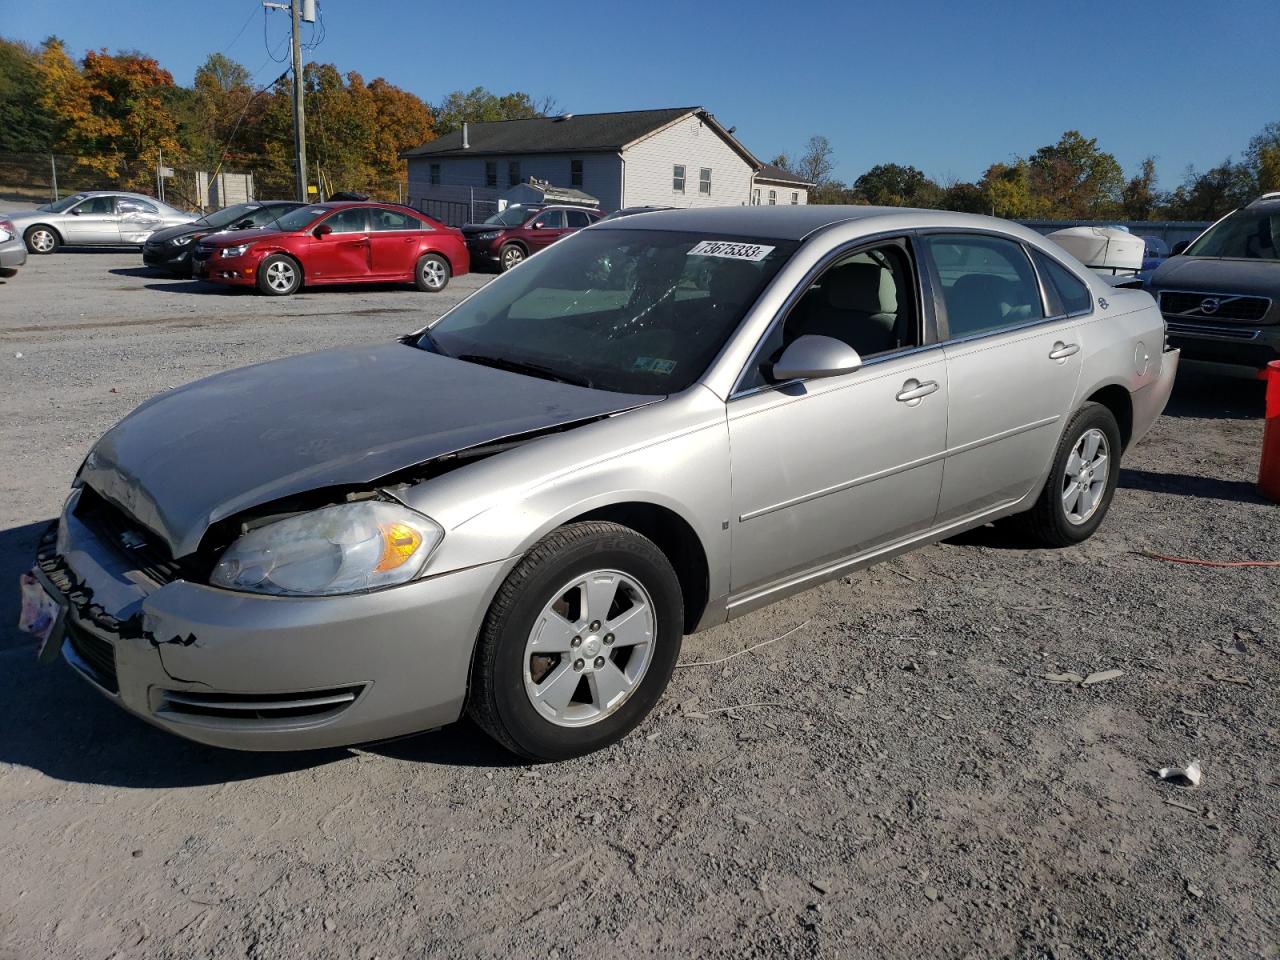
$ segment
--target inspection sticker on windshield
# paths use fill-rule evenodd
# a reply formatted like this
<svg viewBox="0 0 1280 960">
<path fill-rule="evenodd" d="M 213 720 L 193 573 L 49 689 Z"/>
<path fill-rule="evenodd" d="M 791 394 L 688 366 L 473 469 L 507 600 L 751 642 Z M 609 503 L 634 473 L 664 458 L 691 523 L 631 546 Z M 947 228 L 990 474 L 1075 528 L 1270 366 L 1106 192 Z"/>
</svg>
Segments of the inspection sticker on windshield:
<svg viewBox="0 0 1280 960">
<path fill-rule="evenodd" d="M 638 372 L 647 372 L 662 375 L 667 375 L 671 373 L 676 365 L 676 361 L 662 358 L 638 357 L 633 363 L 632 370 Z"/>
<path fill-rule="evenodd" d="M 708 256 L 757 262 L 762 260 L 776 248 L 774 246 L 722 241 L 701 241 L 688 252 L 687 256 Z"/>
</svg>

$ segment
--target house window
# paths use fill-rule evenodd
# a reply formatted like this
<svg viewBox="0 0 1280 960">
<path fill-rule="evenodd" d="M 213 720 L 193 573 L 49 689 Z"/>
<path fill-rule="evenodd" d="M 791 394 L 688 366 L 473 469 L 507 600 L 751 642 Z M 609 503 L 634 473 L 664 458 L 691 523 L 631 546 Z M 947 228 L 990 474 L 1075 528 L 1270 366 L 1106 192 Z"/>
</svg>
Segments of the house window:
<svg viewBox="0 0 1280 960">
<path fill-rule="evenodd" d="M 509 161 L 508 166 L 508 174 L 509 186 L 517 186 L 521 181 L 520 161 Z"/>
<path fill-rule="evenodd" d="M 572 187 L 578 188 L 583 186 L 583 160 L 574 158 L 571 162 L 571 171 L 570 182 Z"/>
<path fill-rule="evenodd" d="M 798 192 L 791 192 L 791 205 L 798 205 Z"/>
<path fill-rule="evenodd" d="M 770 190 L 768 194 L 768 205 L 776 205 L 777 194 L 775 190 Z"/>
<path fill-rule="evenodd" d="M 673 170 L 673 191 L 679 193 L 685 193 L 685 165 L 674 165 Z"/>
<path fill-rule="evenodd" d="M 496 188 L 498 184 L 497 175 L 497 161 L 485 161 L 485 186 L 491 188 Z"/>
<path fill-rule="evenodd" d="M 761 192 L 759 188 L 755 188 L 753 191 L 752 201 L 752 205 L 760 205 L 761 196 Z"/>
<path fill-rule="evenodd" d="M 431 185 L 441 185 L 441 163 L 430 163 L 430 174 L 429 181 Z"/>
<path fill-rule="evenodd" d="M 700 173 L 699 193 L 711 195 L 711 176 L 712 172 L 710 168 L 701 168 Z"/>
</svg>

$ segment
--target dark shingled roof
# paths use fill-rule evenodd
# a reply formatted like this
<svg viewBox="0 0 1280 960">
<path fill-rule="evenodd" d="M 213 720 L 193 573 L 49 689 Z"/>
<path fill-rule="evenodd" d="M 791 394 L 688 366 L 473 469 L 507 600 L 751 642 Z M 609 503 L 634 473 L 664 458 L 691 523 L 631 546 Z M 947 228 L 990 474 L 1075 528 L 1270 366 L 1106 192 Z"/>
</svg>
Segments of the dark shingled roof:
<svg viewBox="0 0 1280 960">
<path fill-rule="evenodd" d="M 801 176 L 776 165 L 763 163 L 756 175 L 756 180 L 793 184 L 809 187 L 814 186 L 811 182 L 804 180 Z"/>
<path fill-rule="evenodd" d="M 402 157 L 594 152 L 615 152 L 691 113 L 697 113 L 754 166 L 759 162 L 710 115 L 697 106 L 687 107 L 498 121 L 468 123 L 469 149 L 462 149 L 462 130 L 455 130 L 435 140 L 402 153 Z"/>
</svg>

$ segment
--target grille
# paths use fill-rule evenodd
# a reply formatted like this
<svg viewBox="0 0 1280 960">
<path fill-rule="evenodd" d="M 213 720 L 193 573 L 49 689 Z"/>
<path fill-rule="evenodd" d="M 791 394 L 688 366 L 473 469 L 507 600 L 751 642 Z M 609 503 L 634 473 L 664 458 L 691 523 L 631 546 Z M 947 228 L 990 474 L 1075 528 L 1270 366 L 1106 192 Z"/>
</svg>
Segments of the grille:
<svg viewBox="0 0 1280 960">
<path fill-rule="evenodd" d="M 1187 336 L 1195 336 L 1246 341 L 1257 339 L 1261 331 L 1254 329 L 1219 326 L 1209 327 L 1199 325 L 1168 321 L 1166 325 L 1169 334 Z"/>
<path fill-rule="evenodd" d="M 1160 305 L 1163 313 L 1193 318 L 1247 322 L 1259 322 L 1265 316 L 1272 302 L 1264 297 L 1177 291 L 1163 291 L 1160 296 Z M 1218 301 L 1218 309 L 1207 311 L 1203 308 L 1206 299 Z"/>
<path fill-rule="evenodd" d="M 161 586 L 184 576 L 184 566 L 173 559 L 166 545 L 117 507 L 86 486 L 82 491 L 75 513 L 76 517 L 88 527 L 100 541 L 135 566 L 135 568 Z"/>
<path fill-rule="evenodd" d="M 119 692 L 114 651 L 112 644 L 68 620 L 66 628 L 66 639 L 73 654 L 73 664 L 97 684 L 114 694 Z"/>
<path fill-rule="evenodd" d="M 250 724 L 267 721 L 328 718 L 341 712 L 354 703 L 362 689 L 359 685 L 323 690 L 291 693 L 257 694 L 217 693 L 197 691 L 161 691 L 160 711 L 181 717 L 213 718 Z"/>
</svg>

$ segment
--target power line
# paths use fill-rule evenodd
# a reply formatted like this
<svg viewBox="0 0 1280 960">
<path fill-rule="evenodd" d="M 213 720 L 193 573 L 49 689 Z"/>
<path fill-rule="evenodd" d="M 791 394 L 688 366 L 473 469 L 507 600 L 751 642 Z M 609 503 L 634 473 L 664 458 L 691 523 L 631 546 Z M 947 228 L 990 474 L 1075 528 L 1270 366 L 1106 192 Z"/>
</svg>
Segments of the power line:
<svg viewBox="0 0 1280 960">
<path fill-rule="evenodd" d="M 258 10 L 254 9 L 250 13 L 233 39 L 222 48 L 221 52 L 225 53 L 238 41 L 245 30 L 256 14 Z"/>
<path fill-rule="evenodd" d="M 277 58 L 273 52 L 270 44 L 268 40 L 268 32 L 267 27 L 269 15 L 272 11 L 264 6 L 263 11 L 263 36 L 264 46 L 268 53 L 268 56 L 277 63 L 282 63 L 288 59 L 288 55 L 282 58 Z M 277 51 L 283 43 L 277 45 Z M 286 36 L 284 40 L 290 39 L 290 36 Z"/>
</svg>

